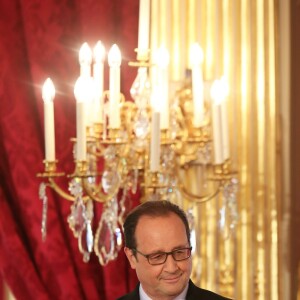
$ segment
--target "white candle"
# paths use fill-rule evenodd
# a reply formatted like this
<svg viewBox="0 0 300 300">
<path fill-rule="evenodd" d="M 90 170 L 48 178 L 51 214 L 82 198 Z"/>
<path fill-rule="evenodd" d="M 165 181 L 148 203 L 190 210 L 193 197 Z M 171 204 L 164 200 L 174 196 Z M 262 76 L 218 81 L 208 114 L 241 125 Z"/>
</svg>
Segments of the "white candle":
<svg viewBox="0 0 300 300">
<path fill-rule="evenodd" d="M 80 76 L 91 76 L 91 70 L 92 56 L 92 52 L 88 44 L 85 42 L 81 47 L 79 53 L 80 72 Z"/>
<path fill-rule="evenodd" d="M 155 111 L 152 113 L 151 134 L 150 155 L 150 170 L 151 172 L 155 172 L 159 171 L 160 159 L 160 113 Z"/>
<path fill-rule="evenodd" d="M 157 80 L 155 89 L 156 97 L 159 97 L 160 103 L 160 110 L 161 116 L 160 129 L 169 129 L 169 93 L 168 88 L 169 90 L 168 76 L 169 54 L 166 48 L 162 47 L 157 50 L 155 54 L 154 59 L 157 66 Z"/>
<path fill-rule="evenodd" d="M 110 69 L 109 82 L 109 126 L 112 130 L 120 127 L 120 73 L 121 57 L 121 53 L 117 45 L 115 43 L 111 48 L 108 54 L 108 61 Z"/>
<path fill-rule="evenodd" d="M 80 77 L 92 78 L 91 77 L 91 73 L 92 55 L 92 51 L 88 44 L 85 41 L 81 47 L 79 53 L 80 73 Z M 92 126 L 93 121 L 93 117 L 92 116 L 94 111 L 93 102 L 93 98 L 90 102 L 86 99 L 84 104 L 85 118 L 86 126 Z M 85 91 L 89 93 L 90 91 L 89 89 L 85 87 Z"/>
<path fill-rule="evenodd" d="M 100 42 L 102 41 L 98 41 L 95 46 L 94 49 L 94 57 L 93 74 L 95 86 L 95 97 L 94 101 L 95 101 L 93 116 L 93 121 L 97 123 L 98 122 L 103 123 L 103 101 L 104 79 L 104 68 L 105 50 L 104 45 Z"/>
<path fill-rule="evenodd" d="M 214 156 L 214 163 L 216 164 L 220 164 L 224 162 L 223 154 L 222 127 L 222 115 L 221 108 L 222 100 L 220 92 L 220 82 L 219 80 L 215 80 L 212 86 L 211 91 L 211 96 L 213 100 L 212 107 L 212 116 L 213 134 Z"/>
<path fill-rule="evenodd" d="M 192 64 L 192 90 L 194 110 L 193 121 L 194 127 L 199 128 L 203 124 L 204 116 L 204 101 L 203 97 L 204 93 L 203 82 L 202 65 L 203 57 L 203 52 L 199 44 L 196 43 L 191 46 L 190 56 L 190 60 Z"/>
<path fill-rule="evenodd" d="M 149 34 L 150 14 L 150 0 L 140 0 L 139 5 L 139 17 L 138 38 L 138 59 L 143 59 L 147 58 L 148 54 L 149 42 Z"/>
<path fill-rule="evenodd" d="M 156 64 L 155 66 L 155 62 L 154 60 L 154 64 L 151 69 L 151 97 L 150 102 L 152 110 L 154 110 L 158 112 L 160 111 L 161 102 L 160 99 L 158 81 L 158 68 Z"/>
<path fill-rule="evenodd" d="M 76 82 L 74 89 L 74 93 L 76 100 L 76 160 L 79 161 L 85 161 L 86 159 L 86 127 L 85 120 L 86 116 L 85 107 L 85 90 L 84 77 L 79 77 L 77 81 Z"/>
<path fill-rule="evenodd" d="M 223 156 L 224 160 L 229 159 L 230 155 L 229 139 L 228 120 L 227 104 L 226 97 L 228 96 L 229 92 L 229 88 L 226 80 L 223 76 L 220 81 L 221 85 L 221 89 L 223 97 L 223 98 L 221 106 L 222 129 L 223 150 Z"/>
<path fill-rule="evenodd" d="M 53 83 L 51 79 L 47 78 L 43 86 L 42 92 L 42 96 L 44 103 L 44 124 L 45 146 L 45 160 L 48 161 L 55 161 L 55 141 L 54 118 L 54 109 L 53 102 L 55 95 L 55 88 Z"/>
<path fill-rule="evenodd" d="M 77 143 L 76 146 L 76 157 L 77 161 L 85 161 L 86 159 L 86 138 L 85 117 L 85 107 L 84 102 L 77 102 L 76 105 L 76 134 L 77 140 L 76 138 Z"/>
<path fill-rule="evenodd" d="M 214 155 L 214 163 L 216 164 L 220 164 L 224 162 L 223 155 L 222 136 L 221 117 L 221 104 L 213 104 L 212 110 L 213 130 L 213 135 Z"/>
</svg>

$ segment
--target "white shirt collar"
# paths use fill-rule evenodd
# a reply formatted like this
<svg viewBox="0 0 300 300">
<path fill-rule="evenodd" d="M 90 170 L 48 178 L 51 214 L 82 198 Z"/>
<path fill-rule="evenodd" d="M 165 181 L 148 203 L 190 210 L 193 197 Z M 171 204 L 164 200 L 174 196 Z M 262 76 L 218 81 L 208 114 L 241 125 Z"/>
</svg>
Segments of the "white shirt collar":
<svg viewBox="0 0 300 300">
<path fill-rule="evenodd" d="M 146 293 L 143 288 L 141 284 L 140 284 L 139 288 L 139 292 L 140 300 L 154 300 L 150 298 Z M 188 284 L 187 284 L 184 290 L 175 298 L 172 300 L 184 300 L 186 299 L 186 295 L 188 290 Z"/>
</svg>

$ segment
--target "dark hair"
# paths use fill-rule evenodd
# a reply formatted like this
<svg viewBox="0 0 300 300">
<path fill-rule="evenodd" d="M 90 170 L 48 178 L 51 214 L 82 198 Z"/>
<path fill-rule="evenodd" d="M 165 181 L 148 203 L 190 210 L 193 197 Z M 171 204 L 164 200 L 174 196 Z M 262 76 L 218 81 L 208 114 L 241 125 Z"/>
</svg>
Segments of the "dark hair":
<svg viewBox="0 0 300 300">
<path fill-rule="evenodd" d="M 123 226 L 125 239 L 125 246 L 131 249 L 135 249 L 137 247 L 136 243 L 135 234 L 136 227 L 139 220 L 142 216 L 147 216 L 156 217 L 167 216 L 171 213 L 176 214 L 182 221 L 184 225 L 186 230 L 186 234 L 190 244 L 190 230 L 186 214 L 180 207 L 166 200 L 151 200 L 146 202 L 145 202 L 136 207 L 130 212 L 126 218 Z"/>
</svg>

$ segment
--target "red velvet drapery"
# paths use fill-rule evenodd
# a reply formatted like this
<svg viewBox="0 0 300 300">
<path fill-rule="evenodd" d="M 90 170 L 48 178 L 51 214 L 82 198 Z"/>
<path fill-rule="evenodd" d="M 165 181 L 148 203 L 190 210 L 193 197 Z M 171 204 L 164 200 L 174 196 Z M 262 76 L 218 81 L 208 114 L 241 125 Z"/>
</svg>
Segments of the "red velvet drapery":
<svg viewBox="0 0 300 300">
<path fill-rule="evenodd" d="M 77 247 L 77 242 L 67 224 L 71 202 L 62 199 L 48 189 L 48 235 L 46 241 L 42 242 L 40 229 L 42 208 L 42 204 L 38 197 L 38 189 L 40 181 L 35 174 L 43 170 L 42 161 L 44 157 L 43 116 L 43 105 L 41 97 L 41 87 L 46 77 L 51 77 L 56 87 L 55 108 L 56 156 L 59 161 L 59 168 L 70 174 L 73 170 L 73 163 L 71 159 L 72 145 L 69 138 L 75 136 L 75 102 L 73 94 L 74 83 L 79 73 L 78 51 L 82 43 L 86 41 L 92 46 L 100 39 L 108 49 L 114 43 L 118 44 L 122 52 L 123 60 L 121 78 L 123 91 L 128 91 L 134 79 L 136 70 L 129 68 L 126 63 L 135 58 L 134 49 L 137 45 L 138 10 L 139 0 L 2 0 L 0 4 L 0 173 L 1 177 L 0 200 L 0 274 L 12 290 L 17 299 L 101 299 L 112 300 L 133 288 L 137 281 L 134 272 L 130 269 L 122 250 L 117 260 L 104 267 L 100 266 L 97 257 L 93 254 L 89 263 L 84 263 Z M 98 222 L 102 207 L 99 203 L 96 208 L 95 218 Z"/>
</svg>

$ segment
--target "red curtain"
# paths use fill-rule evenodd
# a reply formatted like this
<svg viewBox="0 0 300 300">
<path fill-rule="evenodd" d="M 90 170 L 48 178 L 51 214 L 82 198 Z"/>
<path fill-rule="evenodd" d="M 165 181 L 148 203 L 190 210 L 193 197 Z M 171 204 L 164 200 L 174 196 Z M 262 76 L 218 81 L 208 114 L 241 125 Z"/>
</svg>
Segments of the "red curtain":
<svg viewBox="0 0 300 300">
<path fill-rule="evenodd" d="M 137 45 L 138 11 L 139 0 L 1 0 L 0 5 L 0 174 L 0 268 L 2 279 L 6 281 L 17 299 L 103 299 L 112 300 L 132 289 L 137 281 L 135 274 L 130 268 L 122 250 L 116 261 L 110 262 L 106 267 L 101 267 L 95 254 L 92 254 L 90 262 L 84 263 L 77 246 L 77 242 L 68 226 L 67 217 L 70 213 L 71 202 L 64 200 L 51 190 L 47 190 L 49 201 L 48 207 L 47 240 L 43 242 L 41 236 L 41 226 L 42 204 L 38 196 L 39 183 L 43 180 L 36 177 L 36 173 L 43 171 L 44 147 L 43 120 L 43 105 L 41 97 L 41 87 L 46 77 L 51 77 L 56 87 L 55 107 L 56 153 L 59 169 L 71 174 L 74 167 L 71 157 L 72 145 L 69 138 L 75 136 L 75 102 L 73 94 L 74 83 L 79 74 L 78 51 L 83 42 L 88 42 L 91 47 L 100 39 L 108 50 L 114 42 L 120 47 L 123 59 L 121 76 L 122 88 L 127 98 L 129 89 L 137 70 L 128 67 L 128 61 L 135 59 L 134 49 Z M 96 204 L 94 231 L 101 214 L 102 204 Z M 107 69 L 105 87 L 108 88 Z"/>
</svg>

